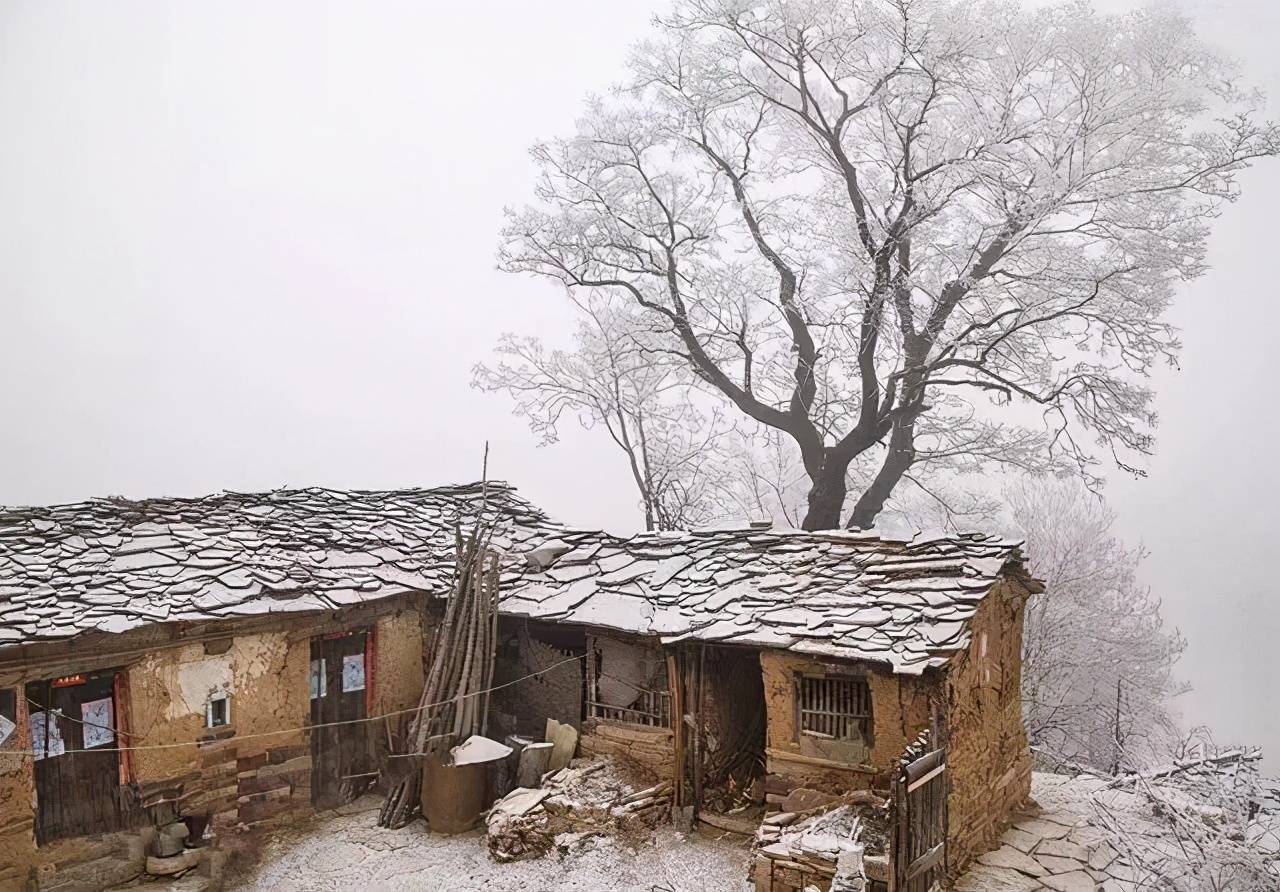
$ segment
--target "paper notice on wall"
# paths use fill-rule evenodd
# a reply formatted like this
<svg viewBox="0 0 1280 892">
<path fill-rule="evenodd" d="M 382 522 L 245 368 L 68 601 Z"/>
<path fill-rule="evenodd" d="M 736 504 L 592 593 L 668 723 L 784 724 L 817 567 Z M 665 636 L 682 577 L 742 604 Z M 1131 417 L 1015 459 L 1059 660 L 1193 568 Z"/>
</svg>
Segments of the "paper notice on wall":
<svg viewBox="0 0 1280 892">
<path fill-rule="evenodd" d="M 4 744 L 12 735 L 16 727 L 15 723 L 3 715 L 0 715 L 0 745 Z"/>
<path fill-rule="evenodd" d="M 310 694 L 311 700 L 327 696 L 326 662 L 324 658 L 311 660 L 310 679 Z"/>
<path fill-rule="evenodd" d="M 86 702 L 81 705 L 81 719 L 83 723 L 84 748 L 88 749 L 113 743 L 115 739 L 114 730 L 113 702 L 111 696 L 97 700 Z"/>
<path fill-rule="evenodd" d="M 344 693 L 363 690 L 365 686 L 365 664 L 364 653 L 344 656 L 342 670 L 342 689 Z"/>
<path fill-rule="evenodd" d="M 29 717 L 32 733 L 32 747 L 35 760 L 41 760 L 47 756 L 52 757 L 62 756 L 65 752 L 65 744 L 62 738 L 59 723 L 61 710 L 54 710 L 46 716 L 44 711 L 31 712 Z"/>
</svg>

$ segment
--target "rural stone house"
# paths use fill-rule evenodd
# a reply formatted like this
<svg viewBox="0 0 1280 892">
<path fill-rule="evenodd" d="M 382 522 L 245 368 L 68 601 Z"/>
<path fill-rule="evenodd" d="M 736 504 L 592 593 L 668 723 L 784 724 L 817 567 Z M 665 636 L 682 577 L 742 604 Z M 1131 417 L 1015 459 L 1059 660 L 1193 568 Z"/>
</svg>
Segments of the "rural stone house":
<svg viewBox="0 0 1280 892">
<path fill-rule="evenodd" d="M 0 888 L 94 889 L 138 874 L 155 830 L 180 820 L 195 834 L 261 824 L 300 810 L 332 807 L 378 781 L 379 768 L 423 690 L 423 663 L 452 573 L 454 531 L 481 507 L 480 485 L 385 492 L 294 490 L 188 499 L 98 500 L 73 505 L 0 511 Z M 515 682 L 493 698 L 494 728 L 538 734 L 550 717 L 582 728 L 581 749 L 639 760 L 675 780 L 677 807 L 714 825 L 733 801 L 776 802 L 812 791 L 887 790 L 896 779 L 932 792 L 936 834 L 886 854 L 900 879 L 915 865 L 925 879 L 959 867 L 993 843 L 1009 813 L 1029 793 L 1030 763 L 1018 700 L 1022 607 L 1039 585 L 1026 575 L 1016 544 L 974 535 L 895 541 L 867 533 L 806 533 L 755 528 L 627 537 L 563 528 L 502 484 L 489 484 L 483 500 L 505 562 L 497 683 Z M 783 892 L 795 878 L 782 869 L 761 887 Z M 930 734 L 931 762 L 908 748 L 924 732 Z"/>
<path fill-rule="evenodd" d="M 945 846 L 932 853 L 954 872 L 995 843 L 1009 814 L 1028 796 L 1032 771 L 1019 697 L 1023 606 L 1040 585 L 1026 574 L 1017 544 L 974 535 L 895 541 L 870 533 L 827 533 L 742 529 L 621 537 L 565 534 L 529 555 L 531 569 L 503 601 L 507 616 L 530 618 L 523 641 L 544 646 L 518 663 L 524 668 L 582 647 L 587 657 L 584 749 L 642 761 L 676 780 L 677 799 L 711 820 L 724 785 L 740 789 L 757 782 L 775 802 L 797 788 L 830 792 L 889 788 L 911 743 L 924 731 L 945 748 Z M 561 696 L 559 720 L 573 720 L 577 702 Z M 930 851 L 921 851 L 918 867 L 928 873 Z M 566 644 L 568 628 L 581 630 L 577 642 Z M 556 709 L 555 702 L 538 702 L 538 710 Z M 801 887 L 777 880 L 775 890 Z M 926 762 L 923 774 L 943 775 Z"/>
</svg>

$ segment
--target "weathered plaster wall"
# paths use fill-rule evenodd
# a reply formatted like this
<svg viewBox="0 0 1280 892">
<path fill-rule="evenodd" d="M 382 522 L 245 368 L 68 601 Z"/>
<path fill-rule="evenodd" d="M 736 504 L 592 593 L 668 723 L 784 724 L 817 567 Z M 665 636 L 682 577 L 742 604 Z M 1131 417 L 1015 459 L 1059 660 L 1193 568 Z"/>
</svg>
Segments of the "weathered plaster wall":
<svg viewBox="0 0 1280 892">
<path fill-rule="evenodd" d="M 144 806 L 176 798 L 180 814 L 210 814 L 217 829 L 259 822 L 293 807 L 306 807 L 310 799 L 310 761 L 306 732 L 298 730 L 309 718 L 308 679 L 310 655 L 309 637 L 295 633 L 278 631 L 232 636 L 225 653 L 226 641 L 190 644 L 149 655 L 128 668 L 131 728 L 147 744 L 193 743 L 197 744 L 132 753 L 132 769 Z M 215 729 L 206 728 L 206 701 L 213 692 L 230 692 L 230 725 Z"/>
<path fill-rule="evenodd" d="M 888 771 L 893 768 L 909 742 L 930 724 L 930 696 L 937 696 L 939 681 L 937 675 L 896 676 L 871 664 L 828 661 L 781 651 L 761 651 L 760 659 L 767 710 L 767 765 L 770 793 L 778 794 L 801 785 L 827 790 L 847 790 L 886 785 Z M 871 693 L 873 725 L 872 742 L 869 749 L 855 744 L 826 741 L 799 733 L 797 719 L 796 678 L 799 674 L 822 675 L 864 675 Z"/>
<path fill-rule="evenodd" d="M 143 807 L 174 810 L 181 815 L 212 814 L 216 830 L 255 824 L 310 805 L 311 763 L 307 732 L 297 730 L 308 723 L 310 708 L 308 682 L 311 636 L 349 628 L 375 627 L 374 712 L 378 714 L 415 705 L 422 689 L 422 621 L 407 599 L 345 614 L 284 617 L 232 622 L 221 628 L 199 630 L 200 640 L 173 641 L 173 628 L 148 627 L 110 639 L 116 654 L 97 646 L 74 656 L 40 656 L 26 661 L 0 660 L 0 683 L 22 689 L 23 681 L 111 666 L 123 666 L 129 692 L 127 725 L 138 744 L 188 744 L 131 753 L 132 771 Z M 129 866 L 122 853 L 141 851 L 137 834 L 128 833 L 58 841 L 36 849 L 33 832 L 33 794 L 30 758 L 10 754 L 30 747 L 29 726 L 23 713 L 16 734 L 0 747 L 0 892 L 24 888 L 31 877 L 40 890 L 94 890 L 129 878 L 109 873 Z M 211 690 L 231 692 L 231 725 L 207 730 L 204 705 Z"/>
<path fill-rule="evenodd" d="M 423 618 L 416 609 L 406 608 L 378 619 L 375 624 L 375 669 L 374 714 L 385 714 L 411 708 L 417 705 L 424 686 L 424 661 Z"/>
<path fill-rule="evenodd" d="M 254 735 L 305 725 L 309 712 L 308 687 L 309 641 L 293 639 L 284 631 L 233 636 L 229 650 L 220 654 L 206 653 L 206 643 L 191 644 L 147 656 L 128 668 L 132 731 L 151 745 L 195 742 L 209 733 L 206 727 L 206 703 L 211 693 L 229 691 L 234 747 L 241 756 L 280 746 L 303 743 L 302 732 L 259 737 Z M 143 787 L 183 775 L 197 766 L 199 751 L 196 747 L 177 747 L 170 749 L 146 750 L 132 754 L 134 777 Z M 215 746 L 214 742 L 203 748 L 206 756 Z"/>
<path fill-rule="evenodd" d="M 954 659 L 948 667 L 947 696 L 947 772 L 949 779 L 949 867 L 954 874 L 978 855 L 992 848 L 1014 810 L 1030 796 L 1032 765 L 1021 709 L 1020 684 L 1023 612 L 1027 593 L 1014 581 L 1001 582 L 982 603 L 972 624 L 973 640 L 968 650 Z"/>
</svg>

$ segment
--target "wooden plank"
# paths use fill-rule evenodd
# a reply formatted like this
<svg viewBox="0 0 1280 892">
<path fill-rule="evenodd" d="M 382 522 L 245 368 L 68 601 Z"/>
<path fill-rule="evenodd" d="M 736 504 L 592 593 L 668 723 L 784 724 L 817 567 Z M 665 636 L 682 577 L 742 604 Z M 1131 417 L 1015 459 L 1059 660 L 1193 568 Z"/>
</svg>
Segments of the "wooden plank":
<svg viewBox="0 0 1280 892">
<path fill-rule="evenodd" d="M 945 771 L 945 762 L 934 768 L 924 775 L 914 781 L 910 782 L 907 787 L 907 792 L 911 793 L 923 786 Z"/>
<path fill-rule="evenodd" d="M 667 666 L 668 684 L 671 696 L 671 715 L 680 717 L 681 721 L 672 721 L 674 774 L 673 797 L 673 806 L 680 807 L 688 805 L 684 781 L 684 763 L 685 733 L 683 719 L 684 712 L 682 691 L 683 681 L 677 656 L 674 652 L 668 652 L 666 656 Z"/>
<path fill-rule="evenodd" d="M 910 763 L 905 769 L 905 773 L 908 783 L 913 782 L 939 765 L 945 762 L 945 750 L 938 749 L 930 752 Z"/>
<path fill-rule="evenodd" d="M 843 762 L 835 760 L 798 753 L 771 747 L 767 747 L 765 752 L 768 757 L 791 762 L 819 767 L 832 768 L 863 774 L 874 775 L 878 772 L 875 768 L 864 763 L 860 764 Z"/>
<path fill-rule="evenodd" d="M 912 861 L 908 869 L 906 880 L 910 882 L 940 864 L 945 854 L 945 843 L 940 842 L 935 845 L 924 854 Z"/>
</svg>

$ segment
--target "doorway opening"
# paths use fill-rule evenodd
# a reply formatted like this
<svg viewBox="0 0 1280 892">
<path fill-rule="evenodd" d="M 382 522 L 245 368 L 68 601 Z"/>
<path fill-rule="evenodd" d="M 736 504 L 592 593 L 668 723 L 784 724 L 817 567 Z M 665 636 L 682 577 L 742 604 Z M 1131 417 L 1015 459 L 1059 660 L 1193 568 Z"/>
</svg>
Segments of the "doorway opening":
<svg viewBox="0 0 1280 892">
<path fill-rule="evenodd" d="M 678 747 L 683 757 L 683 787 L 688 791 L 687 800 L 699 814 L 732 815 L 744 825 L 753 825 L 763 813 L 764 792 L 766 713 L 762 672 L 756 651 L 725 646 L 699 645 L 682 650 L 677 659 L 681 681 L 683 722 L 679 723 L 684 739 Z"/>
</svg>

